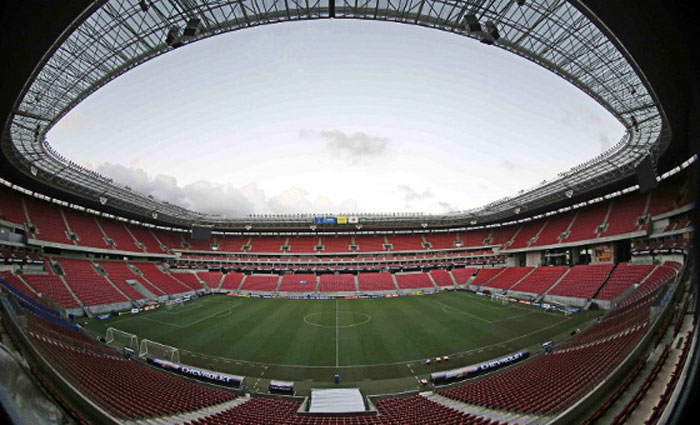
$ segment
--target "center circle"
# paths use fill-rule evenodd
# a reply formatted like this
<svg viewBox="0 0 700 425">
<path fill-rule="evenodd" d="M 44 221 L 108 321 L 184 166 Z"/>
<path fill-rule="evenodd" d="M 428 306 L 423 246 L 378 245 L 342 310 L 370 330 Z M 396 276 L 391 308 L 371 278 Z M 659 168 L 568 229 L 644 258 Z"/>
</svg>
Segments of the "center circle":
<svg viewBox="0 0 700 425">
<path fill-rule="evenodd" d="M 321 312 L 308 314 L 303 319 L 306 324 L 313 326 L 324 328 L 350 328 L 367 324 L 371 319 L 370 315 L 363 313 L 348 311 L 338 311 L 336 312 Z"/>
</svg>

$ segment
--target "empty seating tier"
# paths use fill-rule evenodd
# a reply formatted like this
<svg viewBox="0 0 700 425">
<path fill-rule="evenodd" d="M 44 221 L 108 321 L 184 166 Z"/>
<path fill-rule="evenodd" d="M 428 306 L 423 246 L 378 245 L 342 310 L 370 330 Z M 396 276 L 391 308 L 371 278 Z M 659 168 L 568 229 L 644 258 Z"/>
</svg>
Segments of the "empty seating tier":
<svg viewBox="0 0 700 425">
<path fill-rule="evenodd" d="M 480 230 L 476 230 L 467 232 L 459 233 L 459 239 L 462 247 L 477 247 L 485 245 L 484 241 L 489 235 L 490 231 Z M 496 244 L 493 240 L 489 245 Z"/>
<path fill-rule="evenodd" d="M 534 269 L 531 267 L 508 267 L 501 273 L 495 276 L 483 285 L 491 288 L 504 289 L 508 289 L 524 277 Z"/>
<path fill-rule="evenodd" d="M 440 392 L 442 395 L 469 403 L 491 408 L 513 411 L 541 413 L 548 413 L 566 407 L 577 400 L 577 395 L 595 385 L 607 376 L 611 369 L 623 359 L 642 335 L 643 325 L 615 337 L 592 344 L 564 350 L 539 356 L 534 359 L 479 380 L 456 386 Z"/>
<path fill-rule="evenodd" d="M 76 308 L 80 307 L 78 303 L 65 286 L 59 277 L 55 275 L 39 274 L 24 274 L 23 278 L 35 291 L 47 297 L 59 305 L 64 308 Z"/>
<path fill-rule="evenodd" d="M 95 216 L 68 209 L 64 209 L 65 218 L 71 229 L 76 235 L 78 239 L 78 244 L 98 248 L 107 249 L 111 249 L 111 246 L 106 243 L 102 232 L 98 226 L 97 221 Z"/>
<path fill-rule="evenodd" d="M 471 284 L 479 286 L 486 284 L 497 275 L 505 269 L 502 267 L 499 268 L 484 268 L 480 269 L 478 273 Z"/>
<path fill-rule="evenodd" d="M 216 241 L 217 239 L 218 249 L 219 251 L 228 252 L 242 252 L 242 247 L 249 243 L 250 238 L 245 236 L 217 236 Z"/>
<path fill-rule="evenodd" d="M 427 234 L 424 236 L 427 242 L 431 244 L 431 249 L 451 249 L 455 248 L 456 235 L 453 233 L 438 233 L 434 234 Z"/>
<path fill-rule="evenodd" d="M 598 235 L 599 226 L 602 225 L 608 210 L 609 203 L 603 202 L 579 210 L 572 224 L 569 235 L 561 242 L 570 242 L 574 241 L 595 239 Z"/>
<path fill-rule="evenodd" d="M 145 298 L 142 294 L 136 291 L 128 282 L 139 282 L 145 287 L 153 292 L 155 288 L 151 289 L 151 285 L 146 283 L 142 278 L 131 271 L 125 263 L 119 262 L 101 261 L 99 265 L 107 274 L 108 278 L 128 296 L 133 299 L 137 300 Z M 157 296 L 165 294 L 159 290 L 153 293 Z"/>
<path fill-rule="evenodd" d="M 30 221 L 35 226 L 34 238 L 41 240 L 67 244 L 72 244 L 72 240 L 67 237 L 67 230 L 59 206 L 50 204 L 47 202 L 32 198 L 27 197 L 25 200 Z"/>
<path fill-rule="evenodd" d="M 286 238 L 282 237 L 253 237 L 250 243 L 251 245 L 250 252 L 278 253 L 282 252 L 282 247 L 285 243 Z"/>
<path fill-rule="evenodd" d="M 57 260 L 64 272 L 64 278 L 73 291 L 83 304 L 89 306 L 125 302 L 129 300 L 125 297 L 114 288 L 102 275 L 98 274 L 92 266 L 91 262 L 87 260 L 83 260 L 62 258 Z"/>
<path fill-rule="evenodd" d="M 151 229 L 152 232 L 160 243 L 171 249 L 183 249 L 183 244 L 182 233 L 178 232 L 172 232 L 156 229 Z"/>
<path fill-rule="evenodd" d="M 114 248 L 120 250 L 126 251 L 143 252 L 136 244 L 134 239 L 127 230 L 124 223 L 113 220 L 105 219 L 100 219 L 99 222 L 106 236 L 112 240 L 115 244 Z"/>
<path fill-rule="evenodd" d="M 640 218 L 643 214 L 646 202 L 647 195 L 635 194 L 617 198 L 613 201 L 611 211 L 607 221 L 607 227 L 600 237 L 623 234 L 638 231 L 640 227 Z"/>
<path fill-rule="evenodd" d="M 471 277 L 479 270 L 476 268 L 456 268 L 452 270 L 452 274 L 455 280 L 458 285 L 462 285 L 466 284 Z"/>
<path fill-rule="evenodd" d="M 537 294 L 541 294 L 554 284 L 569 268 L 566 266 L 557 266 L 547 267 L 543 266 L 537 268 L 518 283 L 518 284 L 511 288 L 512 290 Z"/>
<path fill-rule="evenodd" d="M 279 292 L 311 292 L 316 290 L 316 275 L 312 274 L 286 274 L 282 276 Z"/>
<path fill-rule="evenodd" d="M 201 284 L 197 278 L 194 273 L 176 273 L 171 276 L 189 288 L 193 290 L 202 290 L 203 288 Z"/>
<path fill-rule="evenodd" d="M 397 274 L 395 275 L 398 285 L 400 289 L 410 289 L 429 288 L 433 288 L 434 286 L 428 275 L 425 273 L 407 273 L 405 274 Z"/>
<path fill-rule="evenodd" d="M 242 290 L 257 291 L 275 291 L 278 283 L 279 275 L 248 275 L 245 279 L 241 288 Z"/>
<path fill-rule="evenodd" d="M 21 225 L 24 225 L 27 220 L 22 203 L 22 198 L 20 194 L 0 184 L 0 219 Z"/>
<path fill-rule="evenodd" d="M 529 246 L 542 246 L 553 245 L 558 243 L 562 235 L 570 226 L 574 216 L 574 214 L 570 212 L 567 213 L 557 214 L 549 218 L 545 226 L 541 231 L 537 239 Z"/>
<path fill-rule="evenodd" d="M 338 292 L 355 291 L 356 289 L 354 276 L 350 274 L 324 274 L 320 276 L 319 289 L 322 292 Z"/>
<path fill-rule="evenodd" d="M 179 282 L 171 276 L 161 271 L 155 264 L 149 263 L 136 263 L 134 264 L 143 274 L 143 275 L 151 284 L 167 294 L 176 294 L 190 291 L 192 289 Z"/>
<path fill-rule="evenodd" d="M 358 284 L 361 291 L 390 290 L 395 290 L 397 289 L 390 273 L 360 273 L 358 276 Z"/>
<path fill-rule="evenodd" d="M 201 271 L 197 271 L 197 276 L 208 286 L 213 289 L 218 287 L 223 275 L 221 272 Z"/>
<path fill-rule="evenodd" d="M 134 238 L 144 246 L 146 251 L 152 253 L 161 253 L 165 252 L 161 247 L 159 243 L 148 228 L 138 225 L 134 225 L 129 227 L 129 231 L 130 230 Z"/>
<path fill-rule="evenodd" d="M 280 400 L 261 398 L 253 398 L 237 406 L 206 417 L 185 422 L 184 425 L 345 425 L 506 425 L 505 422 L 492 421 L 483 417 L 449 408 L 439 404 L 419 395 L 415 395 L 407 397 L 391 398 L 373 401 L 380 414 L 376 416 L 300 416 L 295 414 L 302 402 L 290 400 Z"/>
<path fill-rule="evenodd" d="M 194 383 L 188 380 L 174 377 L 151 368 L 138 362 L 127 360 L 116 353 L 111 354 L 102 347 L 86 339 L 81 343 L 79 348 L 63 339 L 38 327 L 30 327 L 29 334 L 32 342 L 49 362 L 84 395 L 116 416 L 122 418 L 141 418 L 168 415 L 195 410 L 234 399 L 235 394 Z M 65 333 L 72 332 L 79 332 L 66 330 Z"/>
<path fill-rule="evenodd" d="M 387 237 L 390 244 L 392 244 L 392 251 L 421 251 L 425 249 L 421 235 L 392 235 Z"/>
<path fill-rule="evenodd" d="M 454 283 L 450 274 L 448 270 L 430 270 L 430 275 L 433 279 L 437 286 L 444 287 L 454 286 Z"/>
<path fill-rule="evenodd" d="M 363 252 L 374 252 L 385 251 L 384 244 L 386 243 L 384 236 L 355 236 L 355 244 L 358 245 L 358 251 Z"/>
<path fill-rule="evenodd" d="M 243 273 L 237 272 L 229 272 L 224 275 L 224 279 L 221 286 L 221 289 L 237 290 L 244 276 Z M 254 276 L 250 276 L 247 278 L 251 278 Z M 275 284 L 276 286 L 276 279 Z"/>
<path fill-rule="evenodd" d="M 318 245 L 318 238 L 316 237 L 302 236 L 304 237 L 290 237 L 288 242 L 289 248 L 288 252 L 297 253 L 312 253 L 316 252 L 316 248 Z"/>
<path fill-rule="evenodd" d="M 530 242 L 537 234 L 543 226 L 543 220 L 537 220 L 536 221 L 530 222 L 523 224 L 513 239 L 513 243 L 507 247 L 510 249 L 523 248 L 529 246 Z"/>
<path fill-rule="evenodd" d="M 574 266 L 547 294 L 551 295 L 584 298 L 591 298 L 606 279 L 613 267 L 613 264 L 600 264 L 596 265 L 582 265 Z"/>
<path fill-rule="evenodd" d="M 634 285 L 639 283 L 653 270 L 654 266 L 650 265 L 630 265 L 626 263 L 619 263 L 608 280 L 603 287 L 601 291 L 595 298 L 605 300 L 612 300 Z"/>
<path fill-rule="evenodd" d="M 352 237 L 348 236 L 323 236 L 321 239 L 321 243 L 324 248 L 322 252 L 337 252 L 341 253 L 346 252 L 350 252 L 349 246 L 352 244 Z"/>
</svg>

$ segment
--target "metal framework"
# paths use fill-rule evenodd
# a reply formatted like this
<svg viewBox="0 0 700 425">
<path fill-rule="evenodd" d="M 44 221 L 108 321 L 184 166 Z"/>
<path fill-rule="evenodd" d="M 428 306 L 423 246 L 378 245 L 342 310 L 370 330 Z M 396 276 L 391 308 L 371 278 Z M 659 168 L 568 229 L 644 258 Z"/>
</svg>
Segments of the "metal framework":
<svg viewBox="0 0 700 425">
<path fill-rule="evenodd" d="M 515 0 L 164 0 L 101 0 L 75 22 L 72 30 L 55 43 L 53 51 L 37 69 L 20 98 L 9 125 L 2 133 L 2 150 L 14 166 L 36 179 L 71 193 L 175 226 L 205 225 L 220 228 L 309 226 L 312 215 L 234 218 L 197 213 L 141 194 L 74 163 L 58 154 L 45 139 L 46 132 L 72 108 L 100 87 L 128 70 L 177 46 L 222 33 L 272 23 L 316 19 L 366 19 L 418 25 L 469 37 L 519 55 L 548 69 L 580 88 L 614 115 L 627 129 L 625 136 L 608 151 L 531 189 L 472 210 L 440 215 L 369 215 L 367 225 L 462 225 L 511 219 L 528 210 L 543 207 L 633 174 L 636 166 L 648 155 L 656 162 L 669 143 L 670 133 L 664 114 L 649 85 L 612 34 L 606 34 L 601 23 L 574 0 L 528 0 L 521 5 Z M 482 31 L 470 31 L 463 21 L 467 13 L 480 20 Z M 201 22 L 196 36 L 185 36 L 182 31 L 193 18 Z M 174 36 L 175 42 L 165 43 L 168 33 Z M 488 31 L 495 26 L 499 37 Z"/>
</svg>

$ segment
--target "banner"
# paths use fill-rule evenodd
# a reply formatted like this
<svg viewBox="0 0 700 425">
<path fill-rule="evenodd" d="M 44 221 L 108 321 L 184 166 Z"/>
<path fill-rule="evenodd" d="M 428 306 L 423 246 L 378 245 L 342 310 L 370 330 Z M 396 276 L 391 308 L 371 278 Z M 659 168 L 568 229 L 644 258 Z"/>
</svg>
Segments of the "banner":
<svg viewBox="0 0 700 425">
<path fill-rule="evenodd" d="M 235 375 L 231 375 L 193 367 L 164 360 L 154 357 L 149 356 L 146 360 L 149 363 L 164 369 L 201 380 L 236 388 L 240 387 L 244 377 Z"/>
<path fill-rule="evenodd" d="M 348 224 L 348 218 L 344 216 L 338 216 L 337 219 L 337 224 Z"/>
<path fill-rule="evenodd" d="M 325 224 L 336 224 L 337 222 L 336 217 L 330 216 L 326 217 L 325 218 Z"/>
<path fill-rule="evenodd" d="M 359 222 L 359 217 L 355 216 L 351 216 L 349 217 L 348 218 L 348 224 L 358 224 Z"/>
<path fill-rule="evenodd" d="M 464 379 L 507 366 L 511 364 L 528 358 L 530 354 L 528 350 L 523 350 L 496 359 L 460 368 L 431 374 L 431 380 L 435 383 L 444 383 L 453 380 Z"/>
</svg>

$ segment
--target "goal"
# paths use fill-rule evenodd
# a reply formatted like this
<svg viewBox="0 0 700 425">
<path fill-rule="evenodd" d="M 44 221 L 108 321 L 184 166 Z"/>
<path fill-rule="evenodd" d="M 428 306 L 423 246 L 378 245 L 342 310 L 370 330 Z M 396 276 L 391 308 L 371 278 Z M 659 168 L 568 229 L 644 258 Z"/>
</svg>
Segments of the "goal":
<svg viewBox="0 0 700 425">
<path fill-rule="evenodd" d="M 509 301 L 507 297 L 503 295 L 497 294 L 493 294 L 491 297 L 491 302 L 495 302 L 499 303 L 504 304 L 504 305 L 509 303 Z"/>
<path fill-rule="evenodd" d="M 142 339 L 140 344 L 139 357 L 143 357 L 152 356 L 160 359 L 167 360 L 177 363 L 180 362 L 179 350 L 175 347 L 153 341 L 146 339 Z"/>
<path fill-rule="evenodd" d="M 138 339 L 136 335 L 131 333 L 126 332 L 112 327 L 109 327 L 106 332 L 105 339 L 107 344 L 119 348 L 125 347 L 129 347 L 135 350 L 139 349 L 138 348 Z"/>
</svg>

